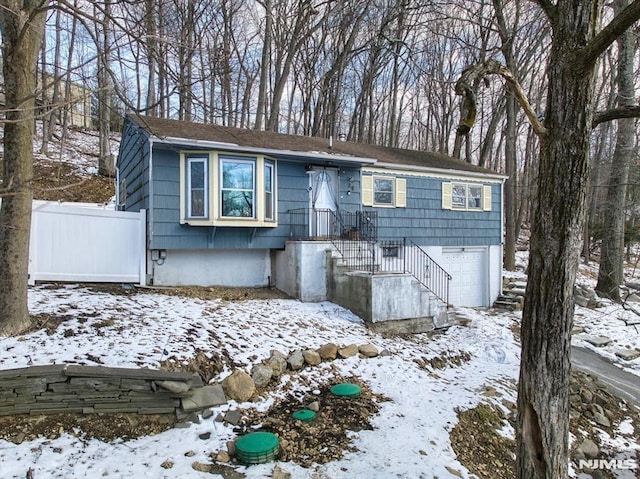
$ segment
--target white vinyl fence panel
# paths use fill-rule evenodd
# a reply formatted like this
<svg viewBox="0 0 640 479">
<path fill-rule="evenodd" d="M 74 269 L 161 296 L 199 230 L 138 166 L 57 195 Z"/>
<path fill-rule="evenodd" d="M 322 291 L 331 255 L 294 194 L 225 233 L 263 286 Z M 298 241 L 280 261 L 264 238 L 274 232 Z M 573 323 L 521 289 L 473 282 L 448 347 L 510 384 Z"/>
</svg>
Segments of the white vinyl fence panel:
<svg viewBox="0 0 640 479">
<path fill-rule="evenodd" d="M 29 283 L 33 284 L 37 281 L 120 282 L 127 282 L 144 284 L 146 273 L 146 214 L 144 210 L 140 212 L 125 212 L 106 209 L 102 207 L 83 203 L 62 203 L 34 201 L 31 228 L 29 268 Z"/>
</svg>

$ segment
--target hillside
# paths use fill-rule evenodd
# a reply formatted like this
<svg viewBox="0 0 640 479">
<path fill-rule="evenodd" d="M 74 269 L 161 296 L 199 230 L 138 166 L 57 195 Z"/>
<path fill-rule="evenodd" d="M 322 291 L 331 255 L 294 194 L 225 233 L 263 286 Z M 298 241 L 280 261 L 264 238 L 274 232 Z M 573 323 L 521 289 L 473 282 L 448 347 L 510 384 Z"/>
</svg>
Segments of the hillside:
<svg viewBox="0 0 640 479">
<path fill-rule="evenodd" d="M 69 138 L 62 140 L 57 134 L 49 144 L 47 154 L 41 153 L 42 143 L 42 131 L 39 124 L 34 139 L 34 199 L 41 200 L 73 202 L 106 203 L 112 202 L 115 194 L 115 179 L 98 176 L 98 132 L 93 130 L 69 130 Z M 112 134 L 111 145 L 112 154 L 117 155 L 120 139 L 120 133 Z M 4 154 L 3 147 L 0 143 L 0 167 Z M 4 134 L 4 129 L 0 126 L 0 136 Z"/>
</svg>

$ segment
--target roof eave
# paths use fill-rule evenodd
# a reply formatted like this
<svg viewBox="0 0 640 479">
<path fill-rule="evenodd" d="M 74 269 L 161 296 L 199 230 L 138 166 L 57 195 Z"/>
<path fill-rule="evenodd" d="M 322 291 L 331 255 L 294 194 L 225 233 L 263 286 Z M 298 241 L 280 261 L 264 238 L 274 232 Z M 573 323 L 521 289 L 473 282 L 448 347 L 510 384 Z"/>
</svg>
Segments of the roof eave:
<svg viewBox="0 0 640 479">
<path fill-rule="evenodd" d="M 168 144 L 178 144 L 188 146 L 222 149 L 226 151 L 234 151 L 248 153 L 253 153 L 276 156 L 284 156 L 302 158 L 313 160 L 333 161 L 337 162 L 364 165 L 372 165 L 378 163 L 378 160 L 371 158 L 359 157 L 321 152 L 310 152 L 290 150 L 282 150 L 278 149 L 242 146 L 234 143 L 219 142 L 208 140 L 203 140 L 175 137 L 160 137 L 153 135 L 154 142 Z"/>
<path fill-rule="evenodd" d="M 461 175 L 480 178 L 489 178 L 502 181 L 503 182 L 507 180 L 508 176 L 495 173 L 473 171 L 461 169 L 442 168 L 434 167 L 425 167 L 416 165 L 400 164 L 379 161 L 374 165 L 377 167 L 387 169 L 391 169 L 429 173 L 448 174 L 459 176 Z"/>
</svg>

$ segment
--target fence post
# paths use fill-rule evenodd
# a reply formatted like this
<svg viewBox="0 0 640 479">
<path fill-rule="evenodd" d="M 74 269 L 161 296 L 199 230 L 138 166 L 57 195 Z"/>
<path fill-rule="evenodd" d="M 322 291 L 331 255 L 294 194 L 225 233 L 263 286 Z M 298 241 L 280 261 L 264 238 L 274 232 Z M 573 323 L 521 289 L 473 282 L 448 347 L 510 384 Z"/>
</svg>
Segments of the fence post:
<svg viewBox="0 0 640 479">
<path fill-rule="evenodd" d="M 141 209 L 139 213 L 140 214 L 139 221 L 139 246 L 140 250 L 139 261 L 139 276 L 140 274 L 139 283 L 142 287 L 146 285 L 146 228 L 146 209 Z"/>
<path fill-rule="evenodd" d="M 407 238 L 403 236 L 403 273 L 407 273 L 407 257 L 408 253 L 407 248 Z"/>
</svg>

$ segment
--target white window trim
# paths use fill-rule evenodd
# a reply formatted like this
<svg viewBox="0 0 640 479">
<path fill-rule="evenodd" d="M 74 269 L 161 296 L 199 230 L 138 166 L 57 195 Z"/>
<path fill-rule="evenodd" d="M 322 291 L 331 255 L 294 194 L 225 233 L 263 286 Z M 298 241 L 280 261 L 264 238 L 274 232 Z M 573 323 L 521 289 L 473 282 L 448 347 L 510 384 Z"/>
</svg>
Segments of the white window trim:
<svg viewBox="0 0 640 479">
<path fill-rule="evenodd" d="M 261 190 L 263 196 L 263 200 L 264 220 L 268 222 L 272 222 L 276 221 L 277 215 L 276 191 L 276 166 L 275 161 L 265 159 L 263 164 L 264 178 L 264 186 Z M 267 207 L 266 192 L 267 194 L 266 186 L 267 172 L 266 174 L 267 166 L 270 170 L 271 182 L 271 201 L 270 199 L 272 216 L 267 216 Z"/>
<path fill-rule="evenodd" d="M 457 211 L 483 212 L 491 211 L 492 191 L 491 186 L 478 183 L 467 183 L 455 181 L 456 182 L 442 182 L 442 209 Z M 465 189 L 465 199 L 464 206 L 458 206 L 453 203 L 453 191 L 455 186 L 463 186 Z M 469 189 L 473 187 L 480 188 L 480 207 L 469 207 Z"/>
<path fill-rule="evenodd" d="M 406 207 L 406 179 L 400 178 L 393 176 L 371 175 L 362 175 L 361 199 L 363 206 L 370 206 L 380 208 L 402 208 Z M 375 183 L 376 179 L 392 180 L 392 203 L 379 203 L 375 202 Z"/>
<path fill-rule="evenodd" d="M 187 178 L 186 191 L 186 214 L 187 218 L 201 220 L 209 218 L 209 184 L 208 165 L 209 161 L 208 156 L 188 156 L 186 163 L 186 174 Z M 192 197 L 191 174 L 191 165 L 194 163 L 202 163 L 204 166 L 204 208 L 203 215 L 194 216 L 192 213 Z"/>
<path fill-rule="evenodd" d="M 256 206 L 256 197 L 258 193 L 257 176 L 257 171 L 258 163 L 257 158 L 250 158 L 244 159 L 240 157 L 233 156 L 219 155 L 218 163 L 219 186 L 217 189 L 218 205 L 218 216 L 220 219 L 231 220 L 254 220 L 258 218 L 258 212 Z M 231 188 L 231 189 L 223 187 L 223 171 L 225 163 L 248 164 L 252 165 L 252 189 L 251 187 L 252 197 L 251 208 L 252 212 L 252 216 L 224 216 L 222 211 L 223 207 L 223 201 L 222 199 L 224 191 L 250 191 L 245 189 Z"/>
</svg>

